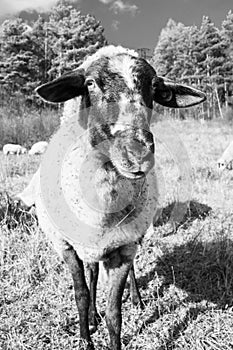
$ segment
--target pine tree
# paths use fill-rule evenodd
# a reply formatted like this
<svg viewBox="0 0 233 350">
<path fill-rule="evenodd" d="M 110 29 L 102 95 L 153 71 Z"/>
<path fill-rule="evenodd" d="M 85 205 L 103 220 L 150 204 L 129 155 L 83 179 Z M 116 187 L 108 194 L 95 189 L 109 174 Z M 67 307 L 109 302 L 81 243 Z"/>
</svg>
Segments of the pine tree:
<svg viewBox="0 0 233 350">
<path fill-rule="evenodd" d="M 155 48 L 152 63 L 155 67 L 158 73 L 174 80 L 178 80 L 186 78 L 188 76 L 193 74 L 192 51 L 192 37 L 196 27 L 187 27 L 181 23 L 177 23 L 170 18 L 165 28 L 161 32 L 157 45 Z"/>
<path fill-rule="evenodd" d="M 42 81 L 45 76 L 45 62 L 46 60 L 44 50 L 44 21 L 39 17 L 32 27 L 25 23 L 19 18 L 5 21 L 2 26 L 0 66 L 1 68 L 1 83 L 9 95 L 22 94 L 28 102 L 33 98 L 33 93 L 36 86 Z"/>
<path fill-rule="evenodd" d="M 201 26 L 199 30 L 196 34 L 194 41 L 193 54 L 196 60 L 197 69 L 200 79 L 201 79 L 207 82 L 221 83 L 223 80 L 223 72 L 222 68 L 225 58 L 225 46 L 221 39 L 220 31 L 219 30 L 210 19 L 208 16 L 204 16 L 202 20 Z"/>
<path fill-rule="evenodd" d="M 173 19 L 169 19 L 166 26 L 162 30 L 159 37 L 158 42 L 155 48 L 152 60 L 151 61 L 155 68 L 158 74 L 165 76 L 169 76 L 175 61 L 176 57 L 176 44 L 178 29 L 178 25 Z"/>
<path fill-rule="evenodd" d="M 106 44 L 106 40 L 104 36 L 104 30 L 100 23 L 92 15 L 82 15 L 81 12 L 72 7 L 72 5 L 68 5 L 67 2 L 61 1 L 52 9 L 48 24 L 49 36 L 54 56 L 49 74 L 52 78 L 60 75 L 66 71 L 78 67 L 83 61 L 86 55 L 93 53 L 100 47 Z"/>
<path fill-rule="evenodd" d="M 1 94 L 5 96 L 15 96 L 19 94 L 23 95 L 28 102 L 33 102 L 35 96 L 34 91 L 35 87 L 42 83 L 58 76 L 66 71 L 77 67 L 84 59 L 86 55 L 94 52 L 100 47 L 106 44 L 103 27 L 92 15 L 83 15 L 66 1 L 62 0 L 54 8 L 48 17 L 48 21 L 40 17 L 30 26 L 21 19 L 17 18 L 7 20 L 0 26 L 0 74 Z"/>
<path fill-rule="evenodd" d="M 224 40 L 225 41 L 225 45 L 228 57 L 233 61 L 233 14 L 231 10 L 230 10 L 227 15 L 225 20 L 222 23 L 222 27 L 221 34 L 222 40 Z M 233 66 L 233 63 L 232 64 Z"/>
<path fill-rule="evenodd" d="M 232 11 L 229 11 L 227 15 L 225 20 L 222 22 L 221 37 L 225 50 L 226 59 L 225 60 L 223 69 L 224 71 L 225 77 L 231 77 L 232 81 L 233 79 L 233 15 Z"/>
<path fill-rule="evenodd" d="M 176 57 L 174 61 L 174 65 L 172 68 L 171 73 L 173 77 L 183 82 L 191 83 L 195 75 L 195 66 L 193 62 L 193 39 L 195 36 L 197 30 L 197 26 L 180 26 L 180 31 L 179 31 L 176 43 Z M 195 83 L 198 83 L 195 78 Z"/>
<path fill-rule="evenodd" d="M 28 70 L 27 69 L 27 64 L 30 57 L 30 49 L 28 45 L 28 41 L 25 32 L 29 29 L 26 25 L 21 19 L 17 18 L 12 20 L 7 20 L 2 24 L 1 39 L 1 54 L 0 59 L 1 77 L 1 81 L 6 90 L 10 93 L 18 90 L 22 86 L 24 82 L 27 77 Z"/>
<path fill-rule="evenodd" d="M 223 71 L 224 79 L 224 83 L 221 87 L 222 97 L 222 102 L 225 103 L 229 103 L 231 99 L 233 104 L 233 100 L 232 95 L 233 97 L 233 14 L 231 10 L 230 10 L 227 15 L 225 20 L 222 23 L 221 33 L 221 37 L 225 50 L 225 60 L 222 67 Z"/>
</svg>

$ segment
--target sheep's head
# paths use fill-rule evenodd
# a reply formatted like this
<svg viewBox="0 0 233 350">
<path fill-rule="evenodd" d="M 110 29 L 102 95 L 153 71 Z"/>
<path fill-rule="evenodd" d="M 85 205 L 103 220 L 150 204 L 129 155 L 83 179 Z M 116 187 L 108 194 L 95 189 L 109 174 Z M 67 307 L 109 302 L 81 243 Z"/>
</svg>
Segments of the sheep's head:
<svg viewBox="0 0 233 350">
<path fill-rule="evenodd" d="M 205 95 L 196 89 L 166 81 L 162 78 L 157 76 L 155 71 L 149 63 L 132 52 L 125 49 L 120 52 L 112 47 L 100 49 L 101 54 L 95 55 L 79 68 L 53 81 L 43 85 L 37 89 L 38 94 L 47 101 L 55 103 L 63 102 L 81 95 L 80 103 L 77 105 L 79 117 L 84 120 L 89 131 L 89 140 L 92 147 L 97 150 L 100 144 L 108 145 L 107 151 L 111 163 L 121 175 L 131 179 L 140 178 L 152 168 L 154 163 L 154 141 L 150 126 L 153 104 L 157 102 L 162 105 L 175 108 L 192 106 L 205 100 Z"/>
<path fill-rule="evenodd" d="M 27 149 L 24 147 L 22 147 L 21 150 L 21 154 L 26 154 L 27 153 Z"/>
<path fill-rule="evenodd" d="M 218 170 L 221 171 L 226 170 L 224 169 L 231 170 L 233 169 L 233 160 L 231 160 L 227 161 L 226 159 L 222 158 L 220 158 L 217 162 Z"/>
</svg>

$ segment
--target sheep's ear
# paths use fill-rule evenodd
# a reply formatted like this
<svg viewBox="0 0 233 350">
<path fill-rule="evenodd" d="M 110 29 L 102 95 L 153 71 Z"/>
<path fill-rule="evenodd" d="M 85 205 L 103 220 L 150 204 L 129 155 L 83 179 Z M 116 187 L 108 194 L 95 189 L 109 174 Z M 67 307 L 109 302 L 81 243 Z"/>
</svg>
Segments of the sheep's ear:
<svg viewBox="0 0 233 350">
<path fill-rule="evenodd" d="M 56 103 L 64 102 L 68 100 L 83 94 L 85 90 L 84 84 L 85 80 L 84 70 L 76 70 L 69 73 L 65 74 L 58 78 L 52 81 L 42 85 L 37 88 L 36 91 L 40 97 L 49 102 Z"/>
<path fill-rule="evenodd" d="M 167 107 L 178 108 L 184 108 L 196 105 L 205 101 L 206 99 L 206 95 L 198 89 L 185 85 L 181 84 L 177 84 L 173 82 L 167 80 L 167 81 L 160 77 L 156 77 L 152 83 L 154 96 L 153 97 L 154 101 L 162 105 Z"/>
</svg>

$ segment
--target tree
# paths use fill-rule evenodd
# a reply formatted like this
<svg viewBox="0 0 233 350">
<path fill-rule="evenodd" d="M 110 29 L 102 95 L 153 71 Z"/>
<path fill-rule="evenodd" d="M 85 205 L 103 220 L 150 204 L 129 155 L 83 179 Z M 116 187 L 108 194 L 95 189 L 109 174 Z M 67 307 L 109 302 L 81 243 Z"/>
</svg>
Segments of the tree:
<svg viewBox="0 0 233 350">
<path fill-rule="evenodd" d="M 159 74 L 163 75 L 175 80 L 185 76 L 193 74 L 193 63 L 191 62 L 192 40 L 193 32 L 197 29 L 194 27 L 187 27 L 181 23 L 177 23 L 173 20 L 169 19 L 167 24 L 165 28 L 161 32 L 158 42 L 155 48 L 153 57 L 152 62 Z"/>
<path fill-rule="evenodd" d="M 233 14 L 231 10 L 230 10 L 227 15 L 225 20 L 222 22 L 221 37 L 223 41 L 224 39 L 226 51 L 228 58 L 230 58 L 231 60 L 233 62 Z"/>
<path fill-rule="evenodd" d="M 68 1 L 62 0 L 54 7 L 47 17 L 47 20 L 39 16 L 38 19 L 29 25 L 20 18 L 16 18 L 5 21 L 0 28 L 0 73 L 1 95 L 4 90 L 4 96 L 16 96 L 18 93 L 25 97 L 27 102 L 32 102 L 35 96 L 34 91 L 35 87 L 49 79 L 55 78 L 66 71 L 77 67 L 84 59 L 86 55 L 93 53 L 100 47 L 106 44 L 106 40 L 104 36 L 104 30 L 100 23 L 92 15 L 84 15 L 73 7 Z"/>
<path fill-rule="evenodd" d="M 171 70 L 171 74 L 174 79 L 178 79 L 184 82 L 185 81 L 190 82 L 195 74 L 195 65 L 193 61 L 193 38 L 195 37 L 197 30 L 196 26 L 184 26 L 179 25 L 179 32 L 177 33 L 176 46 L 175 51 L 176 49 L 176 55 L 174 60 L 174 64 Z"/>
<path fill-rule="evenodd" d="M 170 71 L 171 71 L 175 61 L 176 57 L 176 48 L 177 34 L 179 30 L 178 25 L 173 19 L 169 19 L 166 26 L 162 30 L 159 37 L 158 42 L 155 48 L 152 60 L 152 64 L 154 65 L 158 73 L 165 76 L 169 76 Z"/>
<path fill-rule="evenodd" d="M 217 93 L 218 87 L 224 83 L 224 65 L 227 59 L 226 50 L 229 46 L 230 38 L 222 40 L 221 32 L 208 17 L 204 16 L 200 28 L 193 26 L 187 27 L 180 23 L 176 23 L 174 20 L 170 19 L 165 27 L 161 32 L 159 39 L 154 51 L 154 56 L 152 60 L 158 73 L 166 76 L 174 80 L 178 80 L 185 83 L 193 83 L 205 90 L 209 95 L 208 118 L 215 110 L 215 106 L 219 104 L 219 97 Z M 232 17 L 229 14 L 228 23 L 228 30 L 230 34 Z"/>
<path fill-rule="evenodd" d="M 7 20 L 2 24 L 1 39 L 1 54 L 0 58 L 1 78 L 1 82 L 8 92 L 15 92 L 23 86 L 28 77 L 28 63 L 31 58 L 31 50 L 26 33 L 29 28 L 21 19 L 17 18 L 12 20 Z"/>
<path fill-rule="evenodd" d="M 33 92 L 35 88 L 45 77 L 46 63 L 48 60 L 45 56 L 44 39 L 45 35 L 44 24 L 44 20 L 39 17 L 37 21 L 31 26 L 28 25 L 19 18 L 5 21 L 2 26 L 1 45 L 0 68 L 1 66 L 1 82 L 8 94 L 13 96 L 20 94 L 24 96 L 27 102 L 31 101 L 33 98 Z"/>
<path fill-rule="evenodd" d="M 229 104 L 229 103 L 233 104 L 233 97 L 232 99 L 233 93 L 233 14 L 231 10 L 230 10 L 227 15 L 225 20 L 222 22 L 221 35 L 221 39 L 223 43 L 225 50 L 225 60 L 222 67 L 224 76 L 224 84 L 221 88 L 222 96 L 222 102 Z"/>
<path fill-rule="evenodd" d="M 194 43 L 193 56 L 195 57 L 197 66 L 198 73 L 200 78 L 210 82 L 220 83 L 223 79 L 223 73 L 222 66 L 224 62 L 225 58 L 225 46 L 221 39 L 220 31 L 219 30 L 210 19 L 208 16 L 204 16 L 202 20 L 201 26 L 199 30 L 196 35 Z"/>
<path fill-rule="evenodd" d="M 94 53 L 99 47 L 106 45 L 106 40 L 104 36 L 104 30 L 100 23 L 92 15 L 84 15 L 63 0 L 56 5 L 51 12 L 48 24 L 48 37 L 54 53 L 54 56 L 49 74 L 53 78 L 60 75 L 66 71 L 77 67 L 82 63 L 86 55 Z"/>
</svg>

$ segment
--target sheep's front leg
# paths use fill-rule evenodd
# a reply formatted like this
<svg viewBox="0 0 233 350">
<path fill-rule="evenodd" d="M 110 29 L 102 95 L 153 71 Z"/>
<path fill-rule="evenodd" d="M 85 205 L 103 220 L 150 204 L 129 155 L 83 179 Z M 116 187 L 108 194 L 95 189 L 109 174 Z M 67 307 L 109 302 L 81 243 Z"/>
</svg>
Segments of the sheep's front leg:
<svg viewBox="0 0 233 350">
<path fill-rule="evenodd" d="M 125 285 L 126 279 L 133 262 L 134 255 L 129 257 L 121 254 L 123 252 L 119 251 L 114 253 L 104 265 L 107 270 L 108 274 L 108 283 L 109 287 L 107 300 L 106 315 L 106 321 L 110 339 L 110 350 L 121 350 L 121 337 L 120 339 L 121 332 L 121 328 L 122 318 L 121 311 L 122 297 Z"/>
<path fill-rule="evenodd" d="M 90 335 L 88 321 L 88 315 L 90 300 L 90 296 L 88 288 L 86 283 L 83 263 L 74 250 L 71 246 L 63 252 L 63 257 L 69 268 L 73 278 L 75 295 L 76 302 L 78 309 L 79 314 L 80 334 L 80 338 L 84 339 L 87 343 L 86 350 L 94 350 L 94 348 Z M 84 348 L 80 342 L 80 349 L 84 349 Z"/>
<path fill-rule="evenodd" d="M 88 264 L 87 269 L 88 267 L 89 279 L 90 301 L 89 312 L 89 320 L 90 332 L 92 333 L 96 331 L 97 330 L 97 326 L 100 320 L 100 316 L 99 315 L 96 308 L 96 294 L 98 278 L 99 270 L 99 263 L 91 263 L 93 264 Z"/>
</svg>

